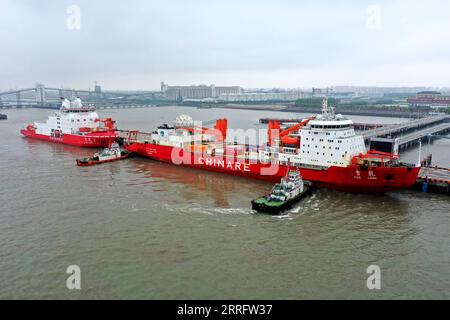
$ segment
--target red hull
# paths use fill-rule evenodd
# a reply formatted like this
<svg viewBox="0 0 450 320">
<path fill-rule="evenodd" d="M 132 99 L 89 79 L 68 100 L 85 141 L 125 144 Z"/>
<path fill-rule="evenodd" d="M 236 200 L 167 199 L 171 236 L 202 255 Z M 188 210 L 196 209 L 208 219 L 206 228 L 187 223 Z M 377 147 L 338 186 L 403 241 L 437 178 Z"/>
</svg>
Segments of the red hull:
<svg viewBox="0 0 450 320">
<path fill-rule="evenodd" d="M 356 165 L 351 165 L 346 167 L 332 166 L 326 169 L 322 169 L 300 168 L 303 179 L 314 182 L 317 187 L 325 187 L 342 191 L 371 193 L 372 192 L 381 193 L 401 189 L 411 188 L 415 184 L 420 168 L 394 167 L 371 167 L 364 169 Z M 259 162 L 251 162 L 245 161 L 231 157 L 213 156 L 195 153 L 186 152 L 182 149 L 169 146 L 139 143 L 133 143 L 125 146 L 127 150 L 155 160 L 205 170 L 230 174 L 250 178 L 263 180 L 273 182 L 279 182 L 281 178 L 285 176 L 288 166 L 280 165 L 270 170 L 271 164 L 266 164 Z"/>
<path fill-rule="evenodd" d="M 107 147 L 117 140 L 116 139 L 117 135 L 115 131 L 104 131 L 89 133 L 85 135 L 68 134 L 64 134 L 60 137 L 55 137 L 39 134 L 32 130 L 21 129 L 21 134 L 25 136 L 30 138 L 42 140 L 50 142 L 70 145 L 82 147 Z"/>
</svg>

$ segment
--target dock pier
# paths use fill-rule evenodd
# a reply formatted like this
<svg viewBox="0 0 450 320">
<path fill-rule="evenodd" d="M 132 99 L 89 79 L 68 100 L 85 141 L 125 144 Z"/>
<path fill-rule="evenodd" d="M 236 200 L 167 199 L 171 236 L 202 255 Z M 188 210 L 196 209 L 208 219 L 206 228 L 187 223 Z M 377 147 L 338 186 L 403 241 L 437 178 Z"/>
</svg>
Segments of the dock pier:
<svg viewBox="0 0 450 320">
<path fill-rule="evenodd" d="M 437 116 L 431 116 L 426 118 L 418 119 L 404 123 L 400 124 L 392 125 L 388 125 L 378 128 L 372 130 L 368 130 L 362 133 L 365 140 L 368 141 L 372 138 L 382 137 L 397 136 L 407 136 L 413 132 L 422 132 L 426 135 L 430 133 L 424 129 L 438 128 L 438 127 L 442 130 L 449 126 L 450 115 L 439 115 Z M 439 131 L 430 134 L 436 133 L 441 131 L 437 130 Z"/>
<path fill-rule="evenodd" d="M 426 193 L 432 193 L 445 194 L 450 195 L 450 168 L 430 167 L 422 167 L 418 176 L 417 182 L 412 189 Z"/>
<path fill-rule="evenodd" d="M 405 135 L 399 138 L 399 149 L 402 150 L 407 149 L 419 143 L 419 141 L 430 143 L 435 139 L 439 138 L 439 135 L 445 134 L 450 132 L 450 123 L 444 123 L 438 125 Z"/>
</svg>

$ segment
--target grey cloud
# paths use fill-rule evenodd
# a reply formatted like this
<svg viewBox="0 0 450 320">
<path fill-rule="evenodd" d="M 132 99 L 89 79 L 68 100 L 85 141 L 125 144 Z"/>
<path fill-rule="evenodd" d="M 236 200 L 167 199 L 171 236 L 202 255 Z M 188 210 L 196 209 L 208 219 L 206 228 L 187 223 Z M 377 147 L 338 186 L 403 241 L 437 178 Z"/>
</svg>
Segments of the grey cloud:
<svg viewBox="0 0 450 320">
<path fill-rule="evenodd" d="M 115 88 L 156 88 L 160 80 L 168 78 L 184 82 L 203 74 L 207 83 L 230 78 L 230 74 L 242 75 L 263 72 L 267 74 L 281 72 L 286 75 L 289 69 L 310 74 L 316 68 L 321 75 L 328 68 L 330 72 L 326 81 L 341 80 L 342 74 L 332 74 L 338 70 L 349 69 L 348 75 L 357 74 L 363 69 L 371 70 L 374 82 L 381 82 L 390 75 L 373 74 L 374 67 L 385 65 L 439 62 L 450 52 L 448 42 L 429 39 L 423 31 L 429 29 L 444 38 L 448 37 L 448 22 L 444 16 L 424 14 L 422 7 L 412 1 L 379 1 L 383 16 L 381 31 L 371 31 L 366 28 L 366 9 L 369 1 L 347 1 L 336 3 L 332 1 L 314 2 L 280 1 L 122 1 L 6 1 L 0 5 L 0 37 L 7 50 L 2 50 L 0 69 L 1 73 L 0 88 L 28 85 L 41 81 L 70 86 L 89 86 L 95 79 Z M 81 7 L 81 31 L 71 31 L 66 28 L 66 7 L 72 3 Z M 430 1 L 440 5 L 443 13 L 450 6 L 443 1 Z M 257 87 L 266 83 L 240 83 L 237 77 L 236 84 Z M 404 13 L 410 22 L 405 24 L 399 15 Z M 349 82 L 358 82 L 357 78 L 349 78 Z M 297 80 L 292 80 L 292 86 L 298 86 Z M 442 27 L 431 27 L 438 22 Z M 284 79 L 279 83 L 290 83 Z"/>
</svg>

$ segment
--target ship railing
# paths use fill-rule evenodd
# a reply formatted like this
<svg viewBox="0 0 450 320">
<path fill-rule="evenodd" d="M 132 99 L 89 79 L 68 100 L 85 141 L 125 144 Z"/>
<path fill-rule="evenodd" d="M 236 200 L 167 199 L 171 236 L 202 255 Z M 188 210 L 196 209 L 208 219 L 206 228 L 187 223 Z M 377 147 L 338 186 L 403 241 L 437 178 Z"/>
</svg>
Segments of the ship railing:
<svg viewBox="0 0 450 320">
<path fill-rule="evenodd" d="M 83 112 L 96 111 L 96 107 L 94 106 L 84 106 L 80 108 L 71 107 L 69 108 L 61 107 L 60 110 L 62 112 Z"/>
<path fill-rule="evenodd" d="M 396 163 L 391 166 L 396 167 L 398 167 L 396 166 L 401 167 L 414 168 L 418 165 L 414 164 L 402 162 L 398 162 L 400 163 Z"/>
<path fill-rule="evenodd" d="M 308 169 L 319 170 L 323 170 L 328 168 L 325 166 L 316 165 L 306 164 L 298 163 L 300 164 L 296 165 L 300 170 L 300 174 L 302 168 Z"/>
<path fill-rule="evenodd" d="M 123 130 L 117 129 L 116 131 L 120 134 L 122 134 L 124 141 L 131 142 L 147 142 L 152 140 L 151 133 L 139 131 L 137 130 Z"/>
</svg>

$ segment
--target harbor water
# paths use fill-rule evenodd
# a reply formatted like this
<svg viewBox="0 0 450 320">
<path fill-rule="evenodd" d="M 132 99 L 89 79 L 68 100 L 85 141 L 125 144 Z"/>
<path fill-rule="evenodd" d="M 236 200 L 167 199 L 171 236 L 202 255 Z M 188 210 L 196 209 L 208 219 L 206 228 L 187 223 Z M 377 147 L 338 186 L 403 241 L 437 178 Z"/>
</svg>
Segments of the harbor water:
<svg viewBox="0 0 450 320">
<path fill-rule="evenodd" d="M 13 299 L 294 299 L 331 298 L 346 299 L 446 299 L 450 299 L 450 197 L 443 195 L 428 194 L 406 190 L 380 195 L 342 193 L 328 190 L 319 190 L 280 217 L 252 213 L 250 201 L 268 192 L 272 184 L 263 182 L 169 165 L 142 158 L 136 158 L 90 167 L 76 167 L 75 158 L 90 156 L 95 150 L 55 144 L 22 138 L 18 130 L 33 120 L 43 121 L 54 111 L 38 109 L 4 110 L 9 119 L 0 122 L 0 299 Z M 98 110 L 101 117 L 114 117 L 120 129 L 139 129 L 150 132 L 163 123 L 171 123 L 178 114 L 187 113 L 197 120 L 210 120 L 226 117 L 231 128 L 253 128 L 261 117 L 296 118 L 309 115 L 245 110 L 201 109 L 182 107 L 155 107 L 144 109 Z M 450 139 L 442 139 L 422 148 L 422 156 L 430 152 L 436 165 L 450 167 Z M 69 290 L 66 286 L 66 268 L 75 264 L 81 269 L 81 290 Z M 367 267 L 377 265 L 381 270 L 381 290 L 369 290 L 367 286 Z M 355 122 L 398 123 L 406 119 L 356 117 L 351 117 Z M 414 163 L 418 158 L 418 149 L 410 149 L 403 154 L 403 161 Z"/>
</svg>

